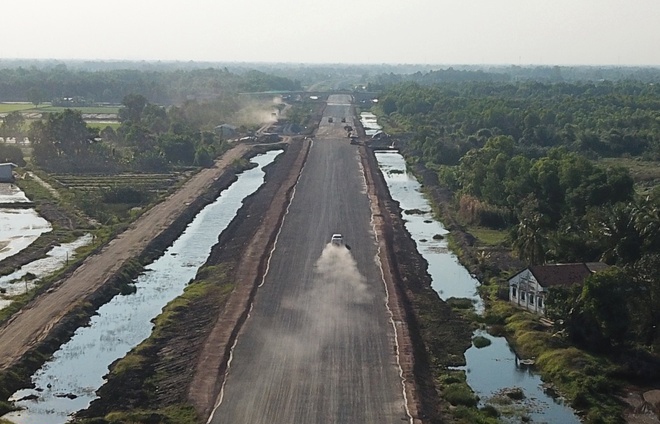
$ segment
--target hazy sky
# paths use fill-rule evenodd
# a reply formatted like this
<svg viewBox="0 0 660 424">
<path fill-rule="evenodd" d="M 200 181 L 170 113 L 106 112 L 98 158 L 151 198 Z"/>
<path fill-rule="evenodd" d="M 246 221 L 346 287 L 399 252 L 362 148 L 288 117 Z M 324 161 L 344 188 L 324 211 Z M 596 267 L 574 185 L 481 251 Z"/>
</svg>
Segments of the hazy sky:
<svg viewBox="0 0 660 424">
<path fill-rule="evenodd" d="M 118 0 L 104 1 L 82 0 L 17 0 L 3 2 L 1 30 L 5 39 L 0 48 L 0 58 L 104 59 L 285 62 L 302 63 L 420 63 L 443 64 L 539 64 L 660 65 L 660 0 L 333 0 Z"/>
</svg>

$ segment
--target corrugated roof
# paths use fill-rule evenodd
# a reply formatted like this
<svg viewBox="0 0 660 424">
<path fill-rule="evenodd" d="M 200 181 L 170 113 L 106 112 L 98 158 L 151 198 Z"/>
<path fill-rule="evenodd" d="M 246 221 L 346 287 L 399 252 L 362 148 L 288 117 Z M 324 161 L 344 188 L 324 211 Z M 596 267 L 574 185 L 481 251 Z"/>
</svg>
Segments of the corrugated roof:
<svg viewBox="0 0 660 424">
<path fill-rule="evenodd" d="M 594 272 L 584 263 L 573 263 L 569 264 L 560 264 L 542 265 L 530 266 L 529 269 L 539 284 L 544 287 L 561 286 L 569 286 L 577 284 L 582 284 L 586 278 Z"/>
</svg>

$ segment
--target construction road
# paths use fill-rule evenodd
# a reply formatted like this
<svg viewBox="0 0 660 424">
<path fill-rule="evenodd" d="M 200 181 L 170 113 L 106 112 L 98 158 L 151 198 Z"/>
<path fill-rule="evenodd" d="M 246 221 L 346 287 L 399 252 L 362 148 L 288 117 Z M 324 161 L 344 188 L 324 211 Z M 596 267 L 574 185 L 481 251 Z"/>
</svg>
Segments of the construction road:
<svg viewBox="0 0 660 424">
<path fill-rule="evenodd" d="M 209 422 L 214 424 L 331 423 L 394 423 L 411 422 L 405 405 L 403 385 L 397 358 L 395 336 L 387 301 L 387 294 L 377 259 L 377 246 L 371 220 L 371 211 L 357 147 L 350 144 L 343 126 L 353 124 L 353 114 L 349 95 L 332 95 L 330 99 L 280 232 L 262 286 L 258 289 L 250 315 L 239 333 L 221 395 Z M 333 233 L 341 233 L 350 249 L 328 245 Z"/>
</svg>

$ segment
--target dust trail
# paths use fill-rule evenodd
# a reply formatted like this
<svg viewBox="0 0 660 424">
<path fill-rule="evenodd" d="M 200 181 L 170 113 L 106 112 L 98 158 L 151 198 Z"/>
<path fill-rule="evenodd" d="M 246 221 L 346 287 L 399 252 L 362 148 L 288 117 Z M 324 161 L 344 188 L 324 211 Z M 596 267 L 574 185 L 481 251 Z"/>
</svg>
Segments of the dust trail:
<svg viewBox="0 0 660 424">
<path fill-rule="evenodd" d="M 314 273 L 310 281 L 304 282 L 307 287 L 302 293 L 283 300 L 280 306 L 289 315 L 304 314 L 304 328 L 299 328 L 287 334 L 263 334 L 267 344 L 281 342 L 286 339 L 287 350 L 281 353 L 289 359 L 310 359 L 320 354 L 327 344 L 335 342 L 338 337 L 348 337 L 347 333 L 359 332 L 359 329 L 368 324 L 369 317 L 366 309 L 361 306 L 371 304 L 373 295 L 368 289 L 365 278 L 358 270 L 356 261 L 346 247 L 327 244 L 315 265 Z"/>
</svg>

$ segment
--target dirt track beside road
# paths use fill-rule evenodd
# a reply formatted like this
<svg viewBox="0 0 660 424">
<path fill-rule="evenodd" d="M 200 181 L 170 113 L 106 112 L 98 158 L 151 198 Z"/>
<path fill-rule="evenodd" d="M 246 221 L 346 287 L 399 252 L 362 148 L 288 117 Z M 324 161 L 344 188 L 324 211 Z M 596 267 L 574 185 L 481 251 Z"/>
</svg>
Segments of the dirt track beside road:
<svg viewBox="0 0 660 424">
<path fill-rule="evenodd" d="M 126 230 L 104 247 L 99 253 L 89 257 L 67 278 L 57 283 L 54 289 L 39 296 L 0 327 L 0 371 L 4 370 L 16 363 L 28 351 L 46 339 L 53 328 L 78 306 L 85 302 L 87 298 L 98 290 L 114 276 L 129 259 L 139 257 L 154 239 L 161 234 L 187 209 L 189 205 L 205 193 L 213 184 L 232 164 L 236 160 L 244 156 L 251 148 L 246 145 L 237 145 L 222 156 L 212 168 L 204 169 L 194 176 L 172 195 L 145 213 Z"/>
</svg>

